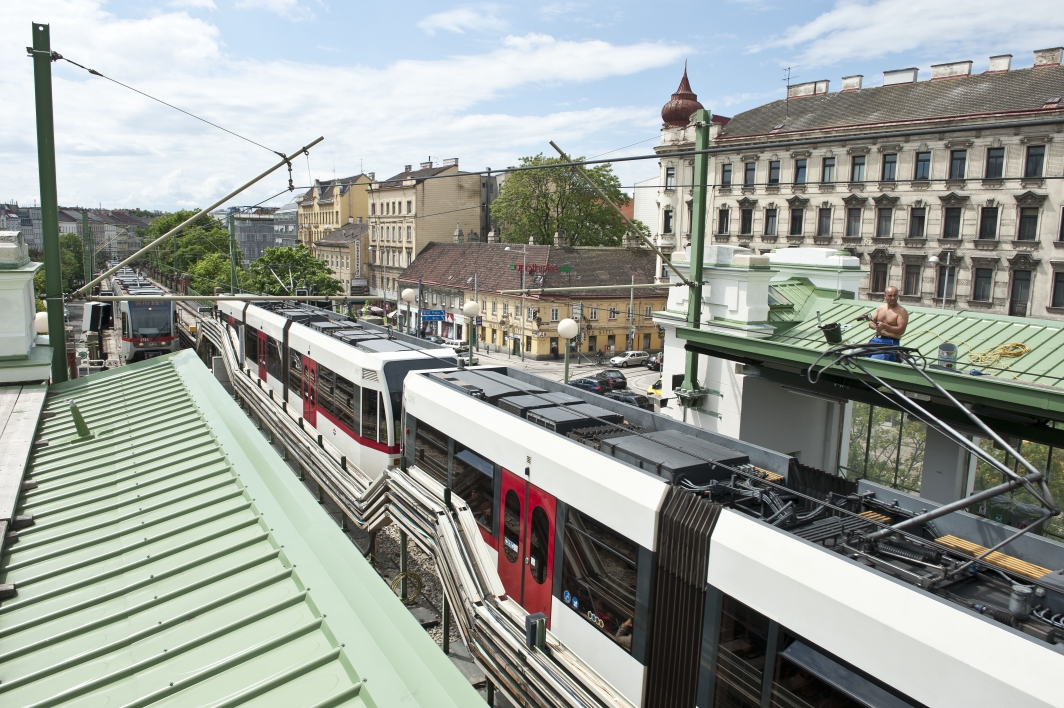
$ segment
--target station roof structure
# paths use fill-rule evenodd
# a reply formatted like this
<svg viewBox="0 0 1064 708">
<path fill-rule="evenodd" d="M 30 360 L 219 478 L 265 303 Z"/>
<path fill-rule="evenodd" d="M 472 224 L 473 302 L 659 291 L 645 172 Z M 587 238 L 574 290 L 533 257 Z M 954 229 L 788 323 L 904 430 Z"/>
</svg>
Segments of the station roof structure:
<svg viewBox="0 0 1064 708">
<path fill-rule="evenodd" d="M 968 309 L 941 309 L 904 305 L 911 316 L 901 345 L 918 348 L 929 364 L 938 363 L 939 344 L 950 342 L 958 346 L 958 360 L 954 370 L 927 369 L 931 378 L 957 398 L 967 404 L 998 432 L 1064 447 L 1064 429 L 1058 431 L 1050 422 L 1064 422 L 1064 322 L 985 313 Z M 679 327 L 676 335 L 687 342 L 687 348 L 706 354 L 757 366 L 761 374 L 787 384 L 816 389 L 821 394 L 883 405 L 883 399 L 857 381 L 857 374 L 835 367 L 827 371 L 818 387 L 807 383 L 805 372 L 830 346 L 818 326 L 818 322 L 852 325 L 841 333 L 843 344 L 865 343 L 874 335 L 864 322 L 855 321 L 859 315 L 872 313 L 881 303 L 836 297 L 836 291 L 819 289 L 802 277 L 771 283 L 769 323 L 774 331 L 763 339 L 724 322 L 711 322 L 698 329 Z M 936 408 L 935 403 L 944 402 L 920 374 L 903 364 L 868 359 L 861 362 L 870 372 L 922 401 L 955 422 L 965 423 L 956 409 Z M 1026 345 L 1030 351 L 1017 357 L 1003 356 L 999 348 L 1013 343 Z"/>
<path fill-rule="evenodd" d="M 0 459 L 20 454 L 27 463 L 25 481 L 17 464 L 2 471 L 18 475 L 19 496 L 13 520 L 18 541 L 9 538 L 0 561 L 0 587 L 7 591 L 0 608 L 0 705 L 47 706 L 76 702 L 113 705 L 453 706 L 482 705 L 482 699 L 424 631 L 330 517 L 307 492 L 191 350 L 49 387 L 46 398 L 27 386 L 27 400 L 43 406 L 35 435 L 0 440 Z M 69 405 L 76 402 L 90 433 L 80 437 Z"/>
</svg>

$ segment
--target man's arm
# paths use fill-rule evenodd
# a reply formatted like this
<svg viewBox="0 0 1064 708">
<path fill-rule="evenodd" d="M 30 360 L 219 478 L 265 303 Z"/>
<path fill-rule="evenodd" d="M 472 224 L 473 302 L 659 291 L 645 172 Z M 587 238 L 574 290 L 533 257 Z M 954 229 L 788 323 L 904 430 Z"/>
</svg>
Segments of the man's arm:
<svg viewBox="0 0 1064 708">
<path fill-rule="evenodd" d="M 908 311 L 899 307 L 898 318 L 897 323 L 893 325 L 883 324 L 877 330 L 881 336 L 891 337 L 900 340 L 906 331 L 908 320 Z"/>
</svg>

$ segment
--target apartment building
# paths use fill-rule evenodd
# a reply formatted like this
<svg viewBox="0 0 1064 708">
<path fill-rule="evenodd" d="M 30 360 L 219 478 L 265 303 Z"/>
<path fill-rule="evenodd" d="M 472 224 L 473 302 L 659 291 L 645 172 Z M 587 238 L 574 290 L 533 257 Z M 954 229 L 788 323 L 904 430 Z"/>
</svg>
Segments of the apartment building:
<svg viewBox="0 0 1064 708">
<path fill-rule="evenodd" d="M 325 235 L 352 220 L 356 223 L 366 223 L 368 218 L 368 187 L 374 180 L 374 173 L 369 173 L 331 180 L 315 180 L 313 185 L 298 201 L 298 242 L 307 246 L 310 251 L 314 253 L 314 244 Z"/>
<path fill-rule="evenodd" d="M 988 71 L 972 74 L 972 60 L 933 65 L 930 80 L 920 80 L 917 68 L 885 71 L 882 86 L 864 88 L 862 76 L 843 77 L 841 91 L 831 93 L 828 79 L 789 86 L 787 97 L 711 125 L 710 192 L 707 208 L 707 243 L 740 245 L 761 253 L 795 246 L 831 246 L 857 256 L 866 272 L 858 297 L 876 299 L 890 285 L 898 287 L 903 303 L 1057 319 L 1064 317 L 1064 262 L 1056 254 L 1064 245 L 1064 144 L 1054 139 L 1064 125 L 1062 47 L 1035 51 L 1031 68 L 1011 69 L 1012 55 L 990 57 Z M 662 245 L 682 248 L 689 243 L 692 157 L 674 154 L 694 147 L 691 115 L 700 105 L 685 96 L 678 107 L 674 101 L 662 130 L 658 219 Z"/>
<path fill-rule="evenodd" d="M 368 282 L 363 273 L 363 268 L 368 250 L 368 225 L 364 223 L 355 223 L 352 217 L 349 222 L 321 237 L 315 244 L 315 255 L 329 266 L 334 276 L 340 281 L 344 288 L 344 293 L 352 295 L 367 295 Z"/>
</svg>

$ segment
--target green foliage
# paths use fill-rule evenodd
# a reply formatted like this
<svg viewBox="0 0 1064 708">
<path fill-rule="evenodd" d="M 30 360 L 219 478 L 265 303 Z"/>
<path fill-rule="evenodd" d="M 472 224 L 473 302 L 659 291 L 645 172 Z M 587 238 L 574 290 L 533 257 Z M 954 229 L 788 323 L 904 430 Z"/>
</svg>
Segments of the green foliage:
<svg viewBox="0 0 1064 708">
<path fill-rule="evenodd" d="M 191 276 L 191 285 L 192 289 L 202 294 L 212 294 L 215 287 L 222 287 L 227 294 L 229 292 L 231 279 L 230 260 L 227 254 L 213 253 L 205 256 L 198 261 L 187 271 Z M 249 284 L 249 275 L 242 267 L 238 266 L 236 270 L 238 292 L 247 288 Z"/>
<path fill-rule="evenodd" d="M 313 257 L 303 244 L 290 248 L 266 248 L 262 257 L 252 262 L 248 270 L 248 289 L 257 293 L 273 295 L 294 294 L 289 292 L 291 286 L 311 288 L 317 295 L 331 295 L 340 294 L 342 290 L 341 282 L 331 276 L 331 271 L 325 263 Z"/>
<path fill-rule="evenodd" d="M 79 287 L 84 281 L 83 274 L 83 247 L 81 238 L 74 233 L 60 234 L 60 256 L 63 291 L 69 293 Z M 39 268 L 34 277 L 34 289 L 36 295 L 43 295 L 46 289 L 45 274 L 46 268 Z M 32 249 L 30 253 L 31 260 L 38 262 L 44 262 L 43 250 Z M 37 311 L 45 311 L 44 302 L 38 300 Z"/>
<path fill-rule="evenodd" d="M 491 206 L 492 216 L 502 222 L 502 239 L 511 243 L 552 244 L 555 232 L 564 230 L 572 246 L 619 246 L 629 227 L 613 207 L 603 201 L 574 168 L 549 168 L 510 173 L 503 185 L 500 195 Z M 586 168 L 586 172 L 614 203 L 623 206 L 630 202 L 630 197 L 621 191 L 619 181 L 608 163 Z M 533 157 L 522 158 L 521 167 L 563 163 L 560 158 L 548 158 L 541 153 Z M 649 237 L 649 229 L 636 222 L 642 232 Z"/>
<path fill-rule="evenodd" d="M 847 477 L 851 479 L 865 478 L 883 485 L 910 491 L 919 491 L 926 443 L 926 426 L 918 420 L 906 416 L 903 423 L 901 412 L 881 407 L 872 407 L 867 404 L 854 402 L 852 412 Z M 872 409 L 871 434 L 869 438 L 869 414 Z"/>
<path fill-rule="evenodd" d="M 173 273 L 190 273 L 199 261 L 210 254 L 222 254 L 227 260 L 229 256 L 229 232 L 219 220 L 207 214 L 203 214 L 176 236 L 159 245 L 147 255 L 146 262 L 166 272 Z M 197 213 L 192 210 L 183 210 L 174 213 L 156 217 L 142 235 L 143 243 L 151 242 Z M 238 248 L 236 256 L 238 262 L 242 261 L 242 255 Z M 223 282 L 228 283 L 228 273 Z M 176 237 L 176 248 L 173 240 Z"/>
<path fill-rule="evenodd" d="M 1022 488 L 970 510 L 998 521 L 1017 527 L 1035 520 L 1040 512 L 1040 504 L 1030 493 Z M 1046 445 L 1027 441 L 1019 441 L 1017 451 L 1037 470 L 1047 472 L 1047 483 L 1055 501 L 1059 504 L 1064 500 L 1064 450 L 1054 449 Z M 981 460 L 976 463 L 974 490 L 978 491 L 992 487 L 1005 481 L 1003 474 Z M 991 439 L 980 439 L 980 447 L 1002 463 L 1022 474 L 1028 473 L 1013 457 L 995 446 Z M 1064 519 L 1055 516 L 1044 524 L 1045 534 L 1059 538 L 1064 537 Z M 1027 509 L 1015 505 L 1027 505 Z"/>
</svg>

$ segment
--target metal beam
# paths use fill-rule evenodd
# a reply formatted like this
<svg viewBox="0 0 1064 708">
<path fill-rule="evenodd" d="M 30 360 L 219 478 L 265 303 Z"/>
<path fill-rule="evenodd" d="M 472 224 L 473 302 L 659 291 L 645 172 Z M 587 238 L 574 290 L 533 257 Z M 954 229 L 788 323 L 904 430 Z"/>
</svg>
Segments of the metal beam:
<svg viewBox="0 0 1064 708">
<path fill-rule="evenodd" d="M 377 301 L 370 296 L 320 295 L 177 295 L 128 295 L 126 296 L 94 296 L 86 299 L 95 302 L 171 302 L 224 301 L 314 301 L 367 302 Z"/>
</svg>

